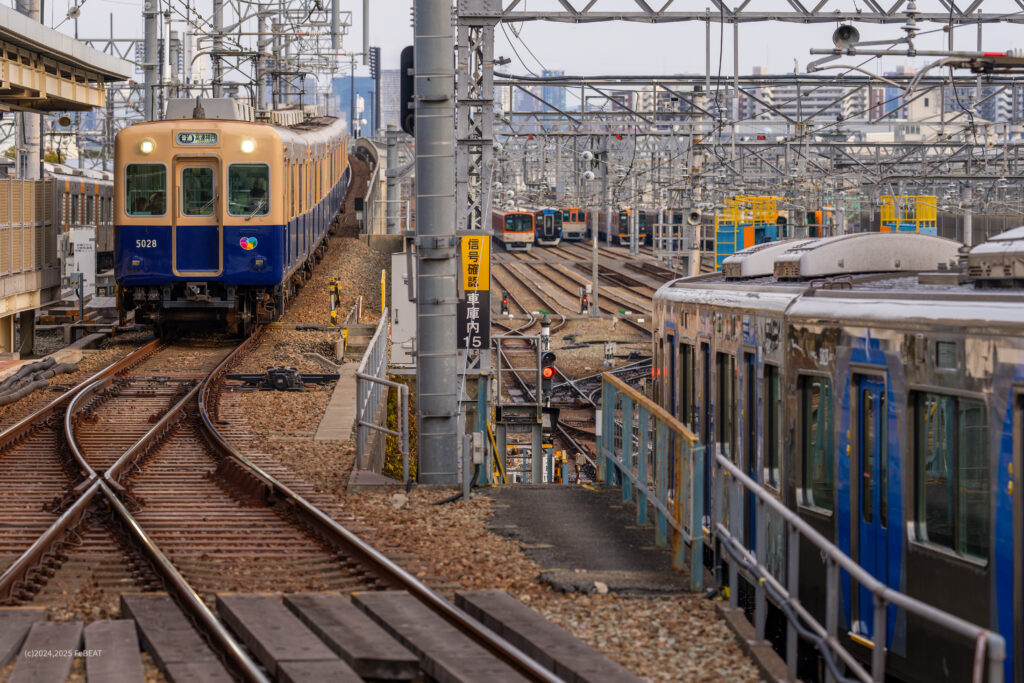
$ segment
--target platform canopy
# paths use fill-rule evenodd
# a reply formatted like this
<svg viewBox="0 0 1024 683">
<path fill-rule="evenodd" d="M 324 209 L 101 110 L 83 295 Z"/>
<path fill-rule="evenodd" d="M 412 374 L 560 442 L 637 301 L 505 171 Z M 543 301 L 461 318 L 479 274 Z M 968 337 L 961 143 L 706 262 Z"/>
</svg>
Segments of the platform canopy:
<svg viewBox="0 0 1024 683">
<path fill-rule="evenodd" d="M 83 111 L 105 106 L 105 82 L 128 80 L 133 71 L 132 63 L 99 51 L 55 30 L 41 24 L 7 6 L 0 5 L 0 111 L 27 111 L 45 113 L 60 111 Z"/>
</svg>

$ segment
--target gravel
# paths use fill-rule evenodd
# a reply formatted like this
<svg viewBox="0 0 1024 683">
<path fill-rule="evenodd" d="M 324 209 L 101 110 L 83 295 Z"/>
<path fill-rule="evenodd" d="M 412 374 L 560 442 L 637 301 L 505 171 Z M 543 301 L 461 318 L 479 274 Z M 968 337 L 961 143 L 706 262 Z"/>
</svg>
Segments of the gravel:
<svg viewBox="0 0 1024 683">
<path fill-rule="evenodd" d="M 37 391 L 12 404 L 0 407 L 0 430 L 5 429 L 52 401 L 62 392 L 73 387 L 107 366 L 130 353 L 151 338 L 134 334 L 117 337 L 107 341 L 103 348 L 96 350 L 85 350 L 76 372 L 58 375 L 50 379 L 50 390 Z"/>
</svg>

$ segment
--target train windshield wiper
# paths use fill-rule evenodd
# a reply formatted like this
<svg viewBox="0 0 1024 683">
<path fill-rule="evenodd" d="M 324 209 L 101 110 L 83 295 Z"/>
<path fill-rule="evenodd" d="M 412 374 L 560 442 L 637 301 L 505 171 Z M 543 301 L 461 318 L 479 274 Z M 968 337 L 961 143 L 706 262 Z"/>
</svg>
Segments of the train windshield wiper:
<svg viewBox="0 0 1024 683">
<path fill-rule="evenodd" d="M 265 200 L 261 199 L 251 213 L 247 216 L 245 220 L 249 220 L 257 214 L 265 205 Z"/>
</svg>

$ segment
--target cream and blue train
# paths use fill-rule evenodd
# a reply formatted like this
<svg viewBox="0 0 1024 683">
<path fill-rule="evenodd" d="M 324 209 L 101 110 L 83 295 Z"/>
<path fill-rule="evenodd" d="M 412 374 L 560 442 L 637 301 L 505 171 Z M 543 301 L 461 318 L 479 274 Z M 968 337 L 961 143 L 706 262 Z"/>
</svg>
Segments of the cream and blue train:
<svg viewBox="0 0 1024 683">
<path fill-rule="evenodd" d="M 248 121 L 185 118 L 173 120 L 137 123 L 119 132 L 115 141 L 115 270 L 121 311 L 134 311 L 136 322 L 152 322 L 161 333 L 177 326 L 210 320 L 240 334 L 258 323 L 275 319 L 325 251 L 327 234 L 345 199 L 350 178 L 345 123 L 329 117 L 289 128 Z"/>
</svg>

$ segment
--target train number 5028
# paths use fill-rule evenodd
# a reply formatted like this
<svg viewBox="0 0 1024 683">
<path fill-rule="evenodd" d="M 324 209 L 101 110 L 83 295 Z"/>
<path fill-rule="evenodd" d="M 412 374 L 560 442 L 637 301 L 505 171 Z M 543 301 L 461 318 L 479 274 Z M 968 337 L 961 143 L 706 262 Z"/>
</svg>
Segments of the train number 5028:
<svg viewBox="0 0 1024 683">
<path fill-rule="evenodd" d="M 136 239 L 135 244 L 136 248 L 157 248 L 157 241 L 154 239 Z"/>
</svg>

